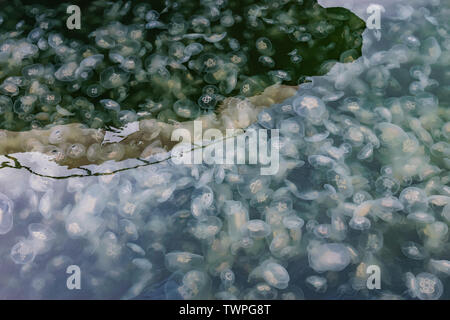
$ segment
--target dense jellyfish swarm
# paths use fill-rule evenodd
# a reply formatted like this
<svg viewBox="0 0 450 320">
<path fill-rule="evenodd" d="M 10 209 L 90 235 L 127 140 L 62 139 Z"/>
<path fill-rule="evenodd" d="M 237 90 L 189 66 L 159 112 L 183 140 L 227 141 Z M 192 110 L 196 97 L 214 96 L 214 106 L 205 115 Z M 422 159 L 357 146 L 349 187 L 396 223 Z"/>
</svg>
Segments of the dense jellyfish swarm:
<svg viewBox="0 0 450 320">
<path fill-rule="evenodd" d="M 350 64 L 336 63 L 325 76 L 309 78 L 294 96 L 261 111 L 251 128 L 280 129 L 280 171 L 274 176 L 261 176 L 258 165 L 176 165 L 170 160 L 137 169 L 114 173 L 116 163 L 107 162 L 97 167 L 113 174 L 60 180 L 9 168 L 0 169 L 0 211 L 1 255 L 0 296 L 30 298 L 219 299 L 441 299 L 449 297 L 450 253 L 448 226 L 450 222 L 450 150 L 449 67 L 450 63 L 449 2 L 415 0 L 396 3 L 384 16 L 382 35 L 367 29 L 364 34 L 363 56 Z M 79 265 L 82 273 L 82 290 L 67 290 L 65 270 L 71 264 Z M 367 284 L 369 265 L 380 268 L 380 289 L 371 289 Z"/>
<path fill-rule="evenodd" d="M 275 82 L 293 85 L 304 82 L 304 76 L 327 72 L 331 64 L 342 58 L 350 61 L 360 56 L 363 21 L 343 8 L 324 9 L 313 0 L 279 1 L 227 0 L 122 2 L 95 1 L 82 6 L 82 26 L 80 30 L 68 30 L 65 25 L 67 3 L 51 8 L 32 4 L 24 5 L 19 0 L 3 6 L 1 19 L 0 78 L 0 112 L 2 128 L 18 131 L 76 122 L 95 128 L 110 126 L 118 127 L 138 119 L 155 118 L 165 121 L 185 121 L 215 110 L 227 96 L 253 96 Z"/>
</svg>

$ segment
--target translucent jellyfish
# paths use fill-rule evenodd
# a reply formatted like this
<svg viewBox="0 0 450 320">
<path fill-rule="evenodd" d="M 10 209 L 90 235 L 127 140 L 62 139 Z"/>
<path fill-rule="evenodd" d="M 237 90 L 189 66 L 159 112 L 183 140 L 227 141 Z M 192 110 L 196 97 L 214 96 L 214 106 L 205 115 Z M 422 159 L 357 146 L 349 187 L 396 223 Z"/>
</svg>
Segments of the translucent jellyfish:
<svg viewBox="0 0 450 320">
<path fill-rule="evenodd" d="M 332 230 L 331 229 L 331 224 L 319 224 L 314 228 L 313 232 L 316 237 L 319 238 L 323 239 L 330 238 Z"/>
<path fill-rule="evenodd" d="M 199 59 L 200 59 L 202 67 L 202 71 L 205 72 L 213 72 L 218 70 L 220 66 L 221 62 L 220 58 L 217 56 L 213 54 L 209 53 L 204 53 L 206 54 L 201 55 Z"/>
<path fill-rule="evenodd" d="M 38 97 L 34 95 L 24 95 L 15 100 L 14 107 L 14 112 L 18 114 L 21 114 L 28 113 L 32 112 L 38 100 Z"/>
<path fill-rule="evenodd" d="M 242 233 L 242 230 L 246 224 L 249 219 L 248 211 L 240 201 L 226 201 L 224 205 L 223 210 L 225 212 L 228 225 L 228 232 L 231 237 L 236 239 L 240 237 Z"/>
<path fill-rule="evenodd" d="M 11 96 L 15 96 L 19 94 L 19 88 L 16 84 L 9 82 L 4 81 L 0 86 L 0 92 L 6 95 Z"/>
<path fill-rule="evenodd" d="M 278 293 L 276 289 L 268 285 L 267 283 L 263 282 L 264 283 L 259 283 L 254 286 L 244 297 L 244 299 L 257 300 L 272 300 L 276 298 Z"/>
<path fill-rule="evenodd" d="M 52 128 L 49 137 L 49 142 L 52 144 L 58 144 L 66 141 L 64 140 L 70 135 L 70 131 L 66 127 L 62 126 L 56 126 Z"/>
<path fill-rule="evenodd" d="M 271 229 L 269 225 L 263 221 L 261 220 L 255 219 L 253 220 L 249 220 L 246 224 L 244 228 L 245 228 L 245 230 L 251 238 L 258 239 L 264 238 L 268 236 L 271 232 Z"/>
<path fill-rule="evenodd" d="M 324 169 L 331 168 L 334 166 L 335 162 L 334 160 L 326 156 L 320 155 L 312 155 L 308 156 L 308 162 L 315 168 L 322 168 Z"/>
<path fill-rule="evenodd" d="M 26 78 L 30 79 L 31 78 L 38 78 L 43 76 L 44 74 L 44 66 L 41 64 L 30 64 L 32 65 L 28 65 L 23 68 L 22 69 L 22 75 Z"/>
<path fill-rule="evenodd" d="M 198 100 L 198 104 L 201 108 L 206 109 L 214 109 L 217 103 L 217 99 L 216 99 L 215 95 L 207 94 L 202 94 Z"/>
<path fill-rule="evenodd" d="M 239 67 L 240 67 L 244 66 L 247 62 L 247 55 L 244 53 L 240 51 L 236 52 L 234 52 L 227 55 L 229 62 L 230 62 Z"/>
<path fill-rule="evenodd" d="M 83 59 L 80 63 L 80 68 L 95 68 L 103 61 L 104 57 L 104 55 L 102 54 L 96 54 L 92 55 Z"/>
<path fill-rule="evenodd" d="M 13 103 L 10 97 L 1 95 L 3 96 L 0 96 L 0 115 L 4 114 L 6 111 L 10 111 L 12 109 Z"/>
<path fill-rule="evenodd" d="M 447 275 L 450 275 L 450 261 L 448 260 L 440 260 L 430 259 L 429 264 L 430 267 L 433 273 L 435 272 L 439 272 L 443 273 Z"/>
<path fill-rule="evenodd" d="M 100 75 L 100 84 L 104 87 L 108 89 L 115 88 L 119 87 L 125 84 L 128 80 L 130 76 L 130 74 L 117 67 L 108 67 L 107 69 L 103 70 L 101 74 Z"/>
<path fill-rule="evenodd" d="M 134 243 L 129 242 L 125 245 L 128 247 L 135 253 L 141 256 L 145 256 L 145 250 L 141 247 L 138 245 Z"/>
<path fill-rule="evenodd" d="M 196 238 L 201 239 L 210 239 L 214 237 L 215 235 L 219 233 L 222 228 L 222 220 L 214 216 L 209 216 L 204 219 L 205 220 L 200 220 L 196 221 L 194 225 L 191 228 L 191 232 Z"/>
<path fill-rule="evenodd" d="M 289 275 L 287 271 L 284 267 L 277 263 L 273 262 L 268 262 L 262 266 L 262 275 L 264 279 L 269 285 L 278 289 L 284 289 L 288 286 L 290 279 Z"/>
<path fill-rule="evenodd" d="M 406 242 L 401 246 L 401 250 L 404 255 L 409 258 L 415 260 L 423 260 L 427 257 L 427 253 L 424 248 L 420 245 L 414 242 L 410 241 L 407 242 Z"/>
<path fill-rule="evenodd" d="M 323 117 L 326 111 L 326 107 L 322 100 L 314 96 L 304 95 L 294 99 L 293 104 L 294 110 L 301 116 L 311 119 L 319 119 Z"/>
<path fill-rule="evenodd" d="M 442 51 L 439 43 L 436 39 L 435 37 L 428 37 L 423 43 L 423 47 L 422 45 L 423 51 L 424 57 L 423 57 L 426 62 L 432 64 L 436 62 L 439 58 L 441 55 Z"/>
<path fill-rule="evenodd" d="M 446 142 L 442 141 L 441 141 L 432 145 L 430 149 L 432 155 L 436 157 L 440 157 L 442 158 L 446 157 L 450 157 L 450 144 Z"/>
<path fill-rule="evenodd" d="M 432 215 L 426 212 L 423 212 L 417 211 L 407 215 L 407 219 L 414 221 L 418 223 L 426 224 L 430 224 L 434 222 L 435 222 L 435 217 Z"/>
<path fill-rule="evenodd" d="M 407 272 L 404 277 L 405 279 L 405 284 L 408 290 L 409 295 L 413 298 L 416 298 L 417 286 L 417 281 L 415 277 L 411 272 Z"/>
<path fill-rule="evenodd" d="M 266 37 L 262 37 L 257 39 L 255 45 L 258 52 L 264 55 L 269 56 L 273 54 L 273 50 L 271 41 L 267 38 Z"/>
<path fill-rule="evenodd" d="M 361 131 L 359 127 L 355 126 L 350 126 L 345 131 L 343 136 L 345 140 L 353 146 L 361 146 L 364 142 L 365 137 L 363 132 Z"/>
<path fill-rule="evenodd" d="M 364 216 L 359 216 L 357 215 L 353 217 L 352 218 L 349 222 L 350 229 L 351 228 L 357 230 L 365 230 L 370 229 L 371 225 L 371 223 L 369 219 L 368 218 Z"/>
<path fill-rule="evenodd" d="M 404 141 L 408 139 L 408 135 L 404 132 L 402 128 L 396 125 L 387 122 L 378 123 L 375 127 L 375 131 L 377 135 L 380 140 L 381 144 L 389 148 L 402 150 Z"/>
<path fill-rule="evenodd" d="M 191 119 L 195 118 L 199 115 L 200 111 L 200 110 L 196 104 L 192 101 L 188 99 L 181 99 L 183 100 L 178 100 L 174 103 L 173 108 L 174 112 L 179 116 L 186 119 Z"/>
<path fill-rule="evenodd" d="M 450 122 L 446 122 L 442 127 L 441 132 L 442 130 L 442 133 L 447 140 L 450 140 Z"/>
<path fill-rule="evenodd" d="M 363 146 L 359 152 L 358 151 L 357 158 L 360 160 L 364 160 L 369 159 L 372 157 L 373 153 L 373 146 L 370 142 Z"/>
<path fill-rule="evenodd" d="M 48 43 L 50 46 L 50 47 L 54 48 L 58 47 L 63 44 L 64 40 L 63 36 L 62 35 L 58 33 L 53 33 L 53 32 L 48 35 Z"/>
<path fill-rule="evenodd" d="M 327 279 L 324 277 L 314 275 L 306 278 L 305 281 L 306 285 L 314 291 L 318 293 L 325 293 L 328 287 L 327 283 Z"/>
<path fill-rule="evenodd" d="M 84 90 L 86 90 L 86 94 L 90 97 L 96 97 L 100 96 L 103 92 L 104 90 L 102 86 L 99 84 L 95 83 L 90 85 Z"/>
<path fill-rule="evenodd" d="M 40 101 L 42 104 L 53 105 L 57 105 L 61 100 L 61 96 L 59 93 L 55 92 L 46 92 L 46 93 L 40 96 Z"/>
<path fill-rule="evenodd" d="M 225 289 L 227 289 L 231 287 L 234 284 L 235 280 L 235 276 L 234 272 L 230 269 L 225 269 L 221 271 L 220 276 L 221 281 Z"/>
<path fill-rule="evenodd" d="M 225 32 L 217 34 L 203 35 L 203 39 L 208 42 L 211 43 L 215 43 L 219 42 L 225 38 L 227 34 L 227 32 Z"/>
<path fill-rule="evenodd" d="M 351 257 L 347 247 L 342 244 L 336 243 L 327 243 L 325 244 L 318 245 L 310 249 L 308 253 L 309 263 L 311 268 L 318 272 L 333 271 L 340 271 L 346 268 L 351 261 Z"/>
<path fill-rule="evenodd" d="M 152 264 L 148 259 L 140 258 L 136 258 L 131 261 L 131 262 L 138 268 L 142 270 L 147 271 L 151 270 L 153 265 Z"/>
<path fill-rule="evenodd" d="M 275 120 L 275 116 L 273 112 L 269 109 L 265 110 L 263 110 L 259 113 L 257 117 L 258 119 L 258 123 L 265 128 L 269 129 L 274 127 Z"/>
<path fill-rule="evenodd" d="M 107 110 L 116 111 L 114 112 L 119 112 L 121 107 L 119 103 L 114 100 L 110 99 L 103 99 L 99 101 L 102 106 Z"/>
<path fill-rule="evenodd" d="M 202 256 L 188 252 L 170 252 L 165 255 L 165 263 L 166 267 L 169 271 L 174 272 L 178 270 L 184 271 L 188 271 L 196 268 L 200 268 L 203 264 L 204 258 Z"/>
<path fill-rule="evenodd" d="M 184 55 L 188 56 L 192 56 L 200 54 L 203 50 L 204 48 L 202 44 L 197 42 L 195 42 L 188 45 L 184 48 Z"/>
<path fill-rule="evenodd" d="M 416 289 L 415 293 L 420 300 L 438 300 L 443 293 L 444 287 L 440 279 L 434 275 L 429 273 L 419 273 L 416 277 Z"/>
<path fill-rule="evenodd" d="M 134 110 L 120 110 L 118 114 L 118 118 L 121 123 L 124 124 L 130 123 L 138 120 L 138 116 Z"/>
<path fill-rule="evenodd" d="M 75 62 L 70 62 L 63 64 L 54 74 L 56 79 L 67 82 L 76 80 L 76 71 L 79 65 Z"/>
<path fill-rule="evenodd" d="M 111 49 L 115 47 L 116 45 L 114 38 L 108 35 L 100 35 L 95 37 L 95 42 L 97 46 L 103 49 Z"/>
<path fill-rule="evenodd" d="M 284 81 L 289 81 L 291 80 L 291 76 L 289 72 L 290 71 L 280 70 L 271 70 L 273 71 L 269 71 L 267 74 L 271 80 L 275 83 L 281 83 Z"/>
<path fill-rule="evenodd" d="M 7 196 L 2 193 L 0 193 L 0 235 L 6 234 L 7 233 L 12 229 L 13 225 L 13 215 L 14 203 Z"/>
<path fill-rule="evenodd" d="M 151 21 L 158 20 L 160 15 L 156 10 L 149 10 L 145 15 L 145 20 L 147 21 Z"/>
<path fill-rule="evenodd" d="M 160 21 L 151 21 L 146 24 L 145 23 L 145 28 L 148 29 L 161 29 L 166 28 L 166 25 Z"/>
<path fill-rule="evenodd" d="M 301 230 L 304 225 L 304 220 L 294 215 L 290 215 L 283 218 L 282 222 L 285 228 L 286 228 L 290 231 L 290 235 L 293 240 L 295 241 L 299 241 L 301 236 Z"/>
<path fill-rule="evenodd" d="M 300 119 L 294 118 L 289 118 L 291 119 L 286 119 L 281 121 L 279 126 L 280 128 L 280 133 L 284 136 L 295 138 L 296 137 L 303 137 L 305 134 L 305 130 L 303 122 L 302 123 Z"/>
<path fill-rule="evenodd" d="M 388 195 L 397 193 L 400 188 L 400 184 L 395 178 L 388 176 L 379 176 L 375 182 L 375 187 L 378 193 L 382 194 L 383 195 Z"/>
<path fill-rule="evenodd" d="M 400 194 L 399 199 L 404 206 L 406 212 L 411 213 L 415 211 L 425 211 L 428 207 L 428 202 L 426 193 L 421 189 L 414 187 L 408 187 L 403 190 Z"/>
<path fill-rule="evenodd" d="M 51 189 L 46 192 L 45 193 L 40 200 L 39 205 L 39 211 L 44 218 L 47 219 L 51 217 L 53 213 L 53 208 L 54 198 L 53 200 L 54 194 L 54 190 Z"/>
<path fill-rule="evenodd" d="M 35 254 L 33 246 L 31 241 L 27 240 L 21 240 L 13 246 L 11 250 L 10 255 L 13 261 L 17 264 L 26 264 L 31 262 L 34 260 Z"/>
<path fill-rule="evenodd" d="M 258 62 L 263 66 L 269 68 L 273 68 L 275 66 L 275 62 L 273 58 L 268 56 L 261 56 L 258 58 Z"/>
<path fill-rule="evenodd" d="M 56 239 L 56 233 L 47 225 L 39 223 L 33 223 L 28 226 L 29 235 L 29 239 L 33 245 L 33 249 L 35 254 L 40 254 L 48 250 L 50 242 Z"/>
<path fill-rule="evenodd" d="M 135 56 L 129 56 L 121 60 L 120 67 L 121 68 L 125 71 L 128 72 L 135 72 L 139 71 L 142 67 L 142 63 L 141 59 Z"/>
</svg>

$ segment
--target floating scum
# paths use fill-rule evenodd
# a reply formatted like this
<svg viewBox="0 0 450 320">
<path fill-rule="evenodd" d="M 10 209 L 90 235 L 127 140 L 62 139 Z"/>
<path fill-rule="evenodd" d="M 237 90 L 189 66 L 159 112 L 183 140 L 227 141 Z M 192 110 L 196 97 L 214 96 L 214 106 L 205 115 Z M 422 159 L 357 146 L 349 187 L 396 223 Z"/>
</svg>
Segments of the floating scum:
<svg viewBox="0 0 450 320">
<path fill-rule="evenodd" d="M 53 179 L 48 176 L 60 176 L 63 167 L 42 160 L 41 148 L 55 145 L 65 136 L 64 124 L 93 134 L 79 137 L 95 139 L 98 127 L 55 122 L 55 127 L 40 129 L 46 135 L 35 135 L 37 152 L 19 153 L 2 157 L 0 175 L 0 253 L 4 261 L 0 278 L 0 292 L 3 297 L 42 298 L 206 299 L 448 299 L 450 267 L 448 228 L 450 222 L 449 89 L 450 41 L 448 19 L 450 8 L 448 1 L 411 0 L 386 4 L 381 31 L 367 30 L 363 33 L 362 56 L 351 63 L 325 63 L 323 76 L 310 77 L 295 90 L 283 81 L 245 99 L 241 92 L 213 112 L 195 115 L 211 119 L 211 127 L 228 128 L 231 123 L 247 128 L 279 129 L 279 171 L 274 175 L 261 176 L 259 165 L 212 164 L 175 164 L 171 159 L 138 166 L 139 158 L 120 161 L 105 156 L 100 141 L 90 155 L 106 157 L 94 164 L 81 166 L 71 179 Z M 257 45 L 263 58 L 247 59 L 247 64 L 277 65 L 277 45 L 268 32 Z M 164 8 L 147 8 L 141 12 L 132 8 L 127 14 L 139 15 L 156 33 L 163 24 Z M 220 2 L 208 2 L 210 29 L 219 21 L 228 26 L 237 17 L 223 13 Z M 153 57 L 145 72 L 155 72 L 162 76 L 174 74 L 167 54 Z M 76 264 L 81 270 L 82 291 L 66 290 L 67 268 Z M 157 122 L 159 126 L 189 126 L 195 118 L 182 122 L 169 122 L 158 116 L 140 119 L 139 126 Z M 106 31 L 99 32 L 99 43 L 106 47 L 118 44 L 116 29 L 106 26 Z M 288 21 L 284 10 L 268 16 L 253 6 L 251 12 L 263 25 L 267 20 Z M 202 79 L 209 81 L 220 68 L 215 57 L 206 56 Z M 100 106 L 121 112 L 126 103 L 108 95 Z M 117 17 L 129 7 L 125 2 L 106 8 L 105 16 Z M 119 61 L 102 69 L 119 75 L 114 81 L 122 82 L 124 71 Z M 368 3 L 358 1 L 350 9 L 365 20 Z M 215 31 L 194 41 L 208 39 L 214 48 L 227 38 L 214 42 L 221 33 Z M 27 97 L 19 101 L 20 107 L 37 106 L 42 100 Z M 169 28 L 178 36 L 190 33 L 178 24 Z M 165 50 L 166 38 L 162 37 L 152 50 Z M 270 6 L 282 8 L 295 3 L 271 1 Z M 201 34 L 206 20 L 199 17 L 195 24 Z M 85 140 L 75 140 L 81 145 L 70 149 L 73 154 L 78 154 Z M 116 155 L 125 152 L 111 147 L 106 154 Z M 60 72 L 71 77 L 71 64 Z M 83 105 L 92 100 L 87 96 L 76 103 Z M 72 113 L 63 103 L 63 93 L 58 106 Z M 147 161 L 158 158 L 158 154 L 150 152 Z M 121 94 L 120 86 L 113 89 L 101 88 Z M 188 49 L 196 53 L 201 47 L 194 45 Z M 316 23 L 320 30 L 324 30 L 322 19 Z M 133 143 L 111 144 L 125 148 Z M 19 97 L 24 89 L 16 85 Z M 237 106 L 248 108 L 243 113 Z"/>
</svg>

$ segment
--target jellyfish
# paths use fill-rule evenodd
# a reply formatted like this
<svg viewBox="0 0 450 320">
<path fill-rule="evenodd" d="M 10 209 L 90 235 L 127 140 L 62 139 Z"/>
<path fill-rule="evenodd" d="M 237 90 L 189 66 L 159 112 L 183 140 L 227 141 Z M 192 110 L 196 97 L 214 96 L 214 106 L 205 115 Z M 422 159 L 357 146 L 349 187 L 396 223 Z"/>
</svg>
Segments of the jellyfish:
<svg viewBox="0 0 450 320">
<path fill-rule="evenodd" d="M 8 198 L 5 194 L 1 193 L 0 194 L 0 234 L 2 235 L 7 233 L 12 229 L 13 225 L 13 216 L 14 204 L 12 200 Z"/>
</svg>

